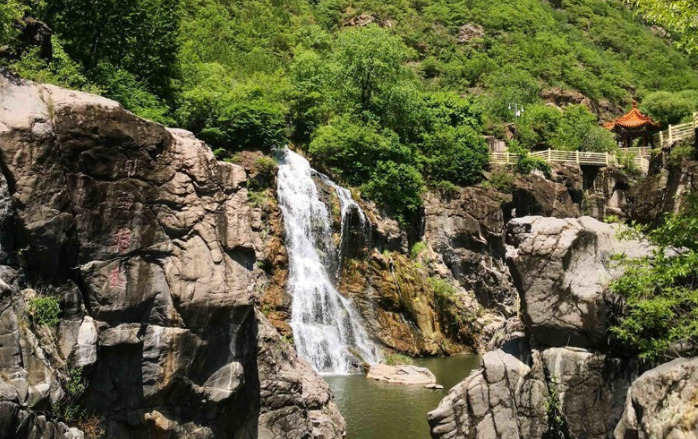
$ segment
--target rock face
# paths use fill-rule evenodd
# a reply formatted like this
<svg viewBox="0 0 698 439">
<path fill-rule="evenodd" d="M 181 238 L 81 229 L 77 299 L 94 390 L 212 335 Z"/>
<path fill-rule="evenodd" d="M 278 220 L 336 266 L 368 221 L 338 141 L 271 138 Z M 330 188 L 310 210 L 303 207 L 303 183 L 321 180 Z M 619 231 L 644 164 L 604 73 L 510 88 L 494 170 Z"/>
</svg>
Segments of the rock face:
<svg viewBox="0 0 698 439">
<path fill-rule="evenodd" d="M 632 188 L 628 195 L 629 201 L 629 215 L 631 219 L 642 223 L 655 225 L 661 223 L 666 212 L 677 212 L 681 210 L 685 194 L 698 192 L 698 161 L 692 160 L 686 160 L 679 166 L 669 166 L 661 168 L 656 174 L 649 176 L 638 185 Z"/>
<path fill-rule="evenodd" d="M 384 381 L 389 383 L 411 385 L 436 385 L 436 377 L 428 368 L 409 365 L 404 365 L 392 366 L 384 364 L 375 364 L 370 367 L 366 378 L 379 381 Z"/>
<path fill-rule="evenodd" d="M 452 439 L 499 438 L 539 438 L 547 430 L 545 405 L 548 395 L 548 391 L 542 369 L 533 369 L 516 357 L 501 350 L 486 353 L 483 357 L 480 370 L 470 376 L 452 389 L 436 410 L 429 413 L 428 418 L 433 438 Z"/>
<path fill-rule="evenodd" d="M 614 358 L 607 345 L 608 306 L 604 295 L 607 284 L 622 272 L 611 264 L 611 255 L 623 252 L 632 258 L 649 254 L 648 245 L 634 241 L 618 241 L 615 227 L 588 217 L 569 219 L 525 217 L 511 220 L 506 226 L 507 263 L 521 301 L 521 314 L 525 335 L 509 340 L 499 349 L 486 353 L 483 357 L 481 369 L 454 388 L 435 411 L 428 414 L 433 438 L 512 438 L 555 437 L 559 433 L 568 438 L 589 438 L 602 439 L 610 437 L 621 415 L 625 395 L 637 372 L 637 365 L 630 359 Z"/>
<path fill-rule="evenodd" d="M 646 372 L 636 380 L 628 391 L 623 417 L 615 430 L 614 437 L 618 439 L 686 439 L 698 437 L 698 358 L 679 358 Z"/>
<path fill-rule="evenodd" d="M 245 170 L 236 165 L 217 162 L 208 147 L 184 130 L 171 130 L 138 118 L 110 100 L 53 87 L 14 82 L 3 77 L 0 81 L 0 164 L 12 202 L 12 216 L 8 221 L 6 198 L 0 195 L 2 235 L 13 234 L 13 243 L 2 243 L 0 336 L 2 340 L 0 399 L 9 403 L 0 407 L 0 426 L 12 429 L 23 415 L 37 426 L 47 422 L 29 412 L 63 405 L 72 370 L 80 367 L 86 388 L 80 397 L 81 406 L 102 419 L 106 438 L 174 437 L 179 438 L 257 437 L 268 438 L 342 437 L 344 424 L 324 383 L 255 309 L 256 293 L 270 283 L 257 261 L 267 258 L 264 239 L 253 230 L 256 220 L 248 203 Z M 27 315 L 28 304 L 38 295 L 55 297 L 61 304 L 60 324 L 52 328 Z M 22 429 L 14 437 L 34 437 L 29 429 Z M 63 427 L 49 422 L 52 427 L 58 435 Z"/>
<path fill-rule="evenodd" d="M 508 242 L 513 246 L 508 253 L 507 262 L 521 297 L 524 323 L 537 343 L 542 346 L 574 346 L 590 348 L 602 347 L 605 342 L 608 324 L 607 319 L 608 312 L 603 295 L 605 287 L 612 279 L 620 275 L 621 271 L 612 264 L 612 255 L 623 253 L 632 258 L 649 255 L 649 246 L 636 241 L 620 241 L 616 239 L 617 227 L 587 217 L 567 219 L 527 217 L 512 220 L 507 226 Z"/>
</svg>

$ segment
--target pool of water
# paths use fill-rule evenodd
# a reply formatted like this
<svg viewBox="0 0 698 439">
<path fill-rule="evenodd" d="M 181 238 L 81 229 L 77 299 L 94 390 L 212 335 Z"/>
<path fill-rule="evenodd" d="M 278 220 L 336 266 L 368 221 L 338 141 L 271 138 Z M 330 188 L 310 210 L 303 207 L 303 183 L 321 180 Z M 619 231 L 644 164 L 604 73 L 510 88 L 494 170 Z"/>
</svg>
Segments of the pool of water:
<svg viewBox="0 0 698 439">
<path fill-rule="evenodd" d="M 337 404 L 347 423 L 347 439 L 430 439 L 429 429 L 426 419 L 427 413 L 435 408 L 452 387 L 469 375 L 471 371 L 479 366 L 480 359 L 476 354 L 443 358 L 419 359 L 414 361 L 416 365 L 429 368 L 435 375 L 438 383 L 444 386 L 444 390 L 429 390 L 419 386 L 409 386 L 380 382 L 366 379 L 364 375 L 328 376 L 324 377 L 332 389 Z"/>
</svg>

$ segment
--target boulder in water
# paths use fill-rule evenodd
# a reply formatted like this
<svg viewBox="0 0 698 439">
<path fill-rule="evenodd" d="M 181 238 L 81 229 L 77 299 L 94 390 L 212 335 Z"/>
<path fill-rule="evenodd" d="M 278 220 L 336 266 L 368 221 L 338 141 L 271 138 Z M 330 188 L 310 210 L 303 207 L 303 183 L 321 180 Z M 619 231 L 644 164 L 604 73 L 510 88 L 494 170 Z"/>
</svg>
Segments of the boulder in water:
<svg viewBox="0 0 698 439">
<path fill-rule="evenodd" d="M 390 383 L 412 385 L 436 385 L 436 376 L 428 368 L 409 365 L 404 365 L 392 366 L 384 364 L 375 364 L 370 367 L 367 376 L 368 379 L 373 379 L 379 381 L 385 381 Z"/>
</svg>

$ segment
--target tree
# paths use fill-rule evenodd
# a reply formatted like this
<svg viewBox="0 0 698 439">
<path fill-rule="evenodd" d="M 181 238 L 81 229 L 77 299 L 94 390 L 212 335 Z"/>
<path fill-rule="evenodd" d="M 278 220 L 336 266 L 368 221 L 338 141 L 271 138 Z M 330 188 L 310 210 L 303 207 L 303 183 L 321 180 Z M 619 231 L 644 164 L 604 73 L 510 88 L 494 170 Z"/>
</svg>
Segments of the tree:
<svg viewBox="0 0 698 439">
<path fill-rule="evenodd" d="M 695 0 L 680 0 L 676 1 L 662 0 L 626 0 L 631 4 L 637 8 L 642 14 L 650 20 L 660 24 L 669 28 L 678 46 L 690 53 L 698 49 L 698 2 Z"/>
<path fill-rule="evenodd" d="M 0 4 L 0 48 L 5 45 L 9 45 L 12 41 L 19 33 L 17 25 L 23 16 L 26 8 L 19 0 L 7 0 Z"/>
<path fill-rule="evenodd" d="M 621 296 L 625 301 L 625 311 L 616 325 L 612 328 L 612 332 L 624 345 L 628 346 L 642 358 L 651 362 L 673 358 L 679 350 L 681 355 L 695 355 L 698 351 L 698 198 L 695 194 L 687 200 L 686 206 L 682 212 L 668 217 L 664 224 L 648 233 L 646 237 L 655 247 L 650 257 L 633 260 L 620 258 L 626 274 L 611 284 L 611 291 Z"/>
<path fill-rule="evenodd" d="M 106 61 L 116 68 L 128 71 L 139 81 L 143 81 L 152 90 L 162 97 L 169 97 L 171 90 L 171 79 L 176 69 L 178 28 L 180 19 L 180 0 L 53 0 L 47 3 L 41 15 L 64 42 L 65 50 L 89 71 Z"/>
<path fill-rule="evenodd" d="M 368 198 L 381 203 L 400 224 L 407 225 L 422 204 L 421 195 L 423 188 L 423 180 L 419 171 L 409 164 L 397 163 L 390 161 L 380 161 L 377 165 L 371 179 L 365 184 L 361 186 L 361 190 Z"/>
<path fill-rule="evenodd" d="M 677 124 L 681 122 L 692 115 L 692 113 L 698 109 L 698 93 L 694 91 L 687 91 L 675 93 L 664 91 L 658 91 L 647 95 L 643 100 L 641 106 L 642 111 L 646 112 L 658 122 L 665 124 Z"/>
<path fill-rule="evenodd" d="M 567 107 L 559 122 L 556 132 L 551 140 L 551 144 L 557 149 L 586 151 L 597 152 L 606 152 L 610 151 L 616 147 L 614 136 L 612 133 L 598 126 L 596 116 L 589 111 L 584 105 L 573 105 Z"/>
<path fill-rule="evenodd" d="M 399 37 L 393 35 L 387 30 L 374 25 L 350 29 L 342 32 L 338 37 L 335 58 L 337 71 L 335 84 L 344 100 L 351 105 L 357 103 L 359 112 L 374 110 L 374 99 L 389 90 L 401 77 L 403 70 L 402 64 L 407 58 L 408 52 L 406 47 Z"/>
<path fill-rule="evenodd" d="M 309 150 L 313 157 L 332 168 L 336 176 L 352 185 L 358 186 L 368 181 L 374 174 L 376 163 L 384 161 L 392 161 L 398 163 L 411 163 L 413 159 L 409 148 L 401 143 L 397 134 L 388 129 L 383 129 L 375 122 L 363 123 L 349 116 L 338 116 L 330 124 L 320 128 L 310 145 Z"/>
</svg>

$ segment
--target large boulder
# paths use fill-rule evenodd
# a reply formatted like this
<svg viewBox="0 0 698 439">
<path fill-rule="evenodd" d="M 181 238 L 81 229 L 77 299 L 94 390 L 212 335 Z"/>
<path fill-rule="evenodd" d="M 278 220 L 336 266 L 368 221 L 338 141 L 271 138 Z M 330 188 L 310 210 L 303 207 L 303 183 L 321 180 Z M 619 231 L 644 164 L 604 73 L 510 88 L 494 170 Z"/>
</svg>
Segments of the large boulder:
<svg viewBox="0 0 698 439">
<path fill-rule="evenodd" d="M 547 378 L 547 385 L 555 390 L 564 424 L 570 438 L 602 439 L 610 437 L 621 416 L 626 392 L 636 374 L 636 366 L 633 361 L 617 359 L 598 352 L 591 352 L 578 348 L 548 348 L 539 355 Z"/>
<path fill-rule="evenodd" d="M 81 367 L 88 386 L 80 402 L 87 410 L 102 418 L 107 438 L 175 437 L 179 438 L 254 437 L 272 438 L 341 437 L 345 426 L 322 379 L 285 344 L 263 315 L 255 311 L 256 295 L 269 283 L 265 271 L 256 262 L 267 257 L 263 235 L 254 231 L 255 217 L 247 201 L 246 172 L 238 165 L 217 162 L 209 148 L 190 133 L 142 120 L 112 101 L 87 94 L 0 78 L 0 168 L 9 183 L 14 219 L 11 225 L 21 277 L 37 291 L 21 291 L 10 285 L 2 299 L 1 333 L 7 351 L 0 368 L 4 391 L 0 398 L 42 410 L 61 401 L 61 391 L 70 370 Z M 55 329 L 29 319 L 30 325 L 19 323 L 26 319 L 26 306 L 21 302 L 35 294 L 53 295 L 61 302 L 61 321 Z"/>
<path fill-rule="evenodd" d="M 623 416 L 614 433 L 615 439 L 692 439 L 698 437 L 698 358 L 679 358 L 646 372 L 636 380 L 628 391 Z"/>
<path fill-rule="evenodd" d="M 380 363 L 371 365 L 367 374 L 367 379 L 397 384 L 416 385 L 432 385 L 436 384 L 436 377 L 428 368 L 409 365 L 402 365 L 392 366 Z"/>
<path fill-rule="evenodd" d="M 511 220 L 507 226 L 507 242 L 510 246 L 507 256 L 507 262 L 521 298 L 523 320 L 528 331 L 539 346 L 546 347 L 573 346 L 591 348 L 602 348 L 607 341 L 608 309 L 604 296 L 604 292 L 609 282 L 621 274 L 622 270 L 612 259 L 615 254 L 625 254 L 631 258 L 649 255 L 649 247 L 646 243 L 618 238 L 618 226 L 602 223 L 590 217 L 566 219 L 535 217 L 525 217 Z"/>
<path fill-rule="evenodd" d="M 547 429 L 546 402 L 548 398 L 548 390 L 542 368 L 532 368 L 515 356 L 502 350 L 487 352 L 482 359 L 481 368 L 453 388 L 436 409 L 428 414 L 432 437 L 436 439 L 493 439 L 540 438 Z"/>
</svg>

